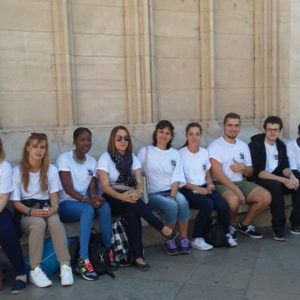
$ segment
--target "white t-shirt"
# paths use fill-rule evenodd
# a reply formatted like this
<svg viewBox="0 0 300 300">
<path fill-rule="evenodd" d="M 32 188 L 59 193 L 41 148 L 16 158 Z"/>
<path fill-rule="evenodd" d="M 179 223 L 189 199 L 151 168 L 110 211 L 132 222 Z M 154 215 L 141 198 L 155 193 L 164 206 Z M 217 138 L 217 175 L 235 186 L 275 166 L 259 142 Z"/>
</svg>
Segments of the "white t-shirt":
<svg viewBox="0 0 300 300">
<path fill-rule="evenodd" d="M 296 139 L 295 139 L 287 142 L 287 153 L 289 161 L 290 169 L 292 170 L 296 170 L 300 171 L 300 148 L 297 143 Z"/>
<path fill-rule="evenodd" d="M 19 201 L 29 199 L 46 200 L 50 198 L 49 195 L 52 193 L 58 192 L 61 188 L 61 186 L 57 168 L 54 165 L 50 164 L 48 170 L 47 174 L 48 180 L 48 190 L 44 191 L 41 191 L 40 182 L 39 180 L 40 172 L 35 173 L 29 172 L 29 180 L 28 191 L 26 192 L 23 187 L 21 183 L 20 166 L 18 165 L 13 168 L 13 179 L 14 189 L 10 196 L 10 200 L 15 201 Z"/>
<path fill-rule="evenodd" d="M 265 142 L 266 156 L 266 162 L 265 171 L 271 173 L 277 168 L 278 164 L 278 152 L 276 144 L 272 145 L 269 145 L 269 144 Z"/>
<path fill-rule="evenodd" d="M 141 148 L 138 154 L 138 157 L 142 163 L 144 171 L 147 176 L 148 184 L 148 189 L 150 193 L 152 193 L 170 190 L 171 186 L 174 182 L 179 182 L 180 186 L 182 186 L 186 183 L 181 162 L 180 157 L 178 150 L 171 148 L 167 150 L 162 150 L 152 145 L 147 146 L 147 165 L 145 168 L 145 161 L 146 147 Z"/>
<path fill-rule="evenodd" d="M 222 136 L 211 143 L 208 147 L 209 157 L 214 159 L 218 161 L 222 166 L 222 170 L 224 174 L 233 182 L 243 181 L 243 176 L 242 172 L 233 172 L 230 167 L 233 163 L 233 159 L 238 162 L 243 164 L 246 166 L 252 166 L 252 162 L 249 148 L 247 144 L 239 139 L 236 139 L 236 143 L 233 144 L 226 142 Z"/>
<path fill-rule="evenodd" d="M 96 177 L 96 167 L 97 163 L 95 158 L 88 154 L 85 155 L 86 159 L 83 164 L 78 164 L 73 157 L 73 151 L 63 152 L 58 158 L 57 161 L 57 165 L 58 171 L 63 171 L 70 172 L 71 179 L 74 190 L 79 193 L 83 195 L 87 195 L 88 190 L 92 177 Z M 75 200 L 63 190 L 59 194 L 59 201 L 61 202 L 67 200 Z"/>
<path fill-rule="evenodd" d="M 97 170 L 101 170 L 106 172 L 109 176 L 109 180 L 110 184 L 115 184 L 120 174 L 111 158 L 109 153 L 108 152 L 104 152 L 100 157 L 98 161 Z M 132 169 L 133 171 L 139 169 L 141 169 L 141 164 L 135 154 L 132 154 L 133 158 Z"/>
<path fill-rule="evenodd" d="M 13 190 L 12 171 L 12 169 L 10 165 L 7 161 L 3 160 L 5 161 L 0 162 L 0 194 L 4 194 L 9 193 Z"/>
<path fill-rule="evenodd" d="M 206 182 L 206 172 L 210 169 L 211 165 L 209 160 L 208 151 L 200 146 L 198 153 L 193 153 L 189 151 L 188 147 L 184 147 L 180 149 L 179 150 L 181 160 L 186 181 L 189 183 L 200 186 L 204 185 Z"/>
</svg>

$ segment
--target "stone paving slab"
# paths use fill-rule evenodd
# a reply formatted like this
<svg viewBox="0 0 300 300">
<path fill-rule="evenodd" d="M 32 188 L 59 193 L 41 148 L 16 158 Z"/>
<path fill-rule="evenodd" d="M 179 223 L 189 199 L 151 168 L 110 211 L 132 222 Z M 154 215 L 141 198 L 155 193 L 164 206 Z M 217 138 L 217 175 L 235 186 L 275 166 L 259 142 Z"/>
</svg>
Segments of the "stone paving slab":
<svg viewBox="0 0 300 300">
<path fill-rule="evenodd" d="M 141 272 L 133 267 L 122 268 L 116 272 L 116 280 L 106 276 L 101 276 L 99 280 L 94 282 L 88 282 L 76 276 L 74 286 L 65 288 L 61 287 L 58 274 L 52 275 L 53 286 L 45 289 L 37 288 L 30 284 L 24 292 L 19 295 L 10 296 L 9 289 L 12 282 L 6 282 L 6 288 L 0 292 L 0 299 L 81 299 L 114 300 L 137 300 L 141 299 L 158 300 L 174 300 L 203 299 L 216 300 L 220 299 L 243 300 L 261 299 L 263 300 L 300 299 L 300 287 L 299 283 L 300 273 L 300 236 L 289 236 L 286 243 L 277 242 L 272 239 L 271 230 L 267 228 L 262 230 L 265 238 L 256 240 L 243 236 L 239 236 L 239 246 L 233 249 L 221 248 L 206 252 L 193 250 L 191 254 L 174 257 L 167 256 L 162 246 L 158 246 L 146 248 L 146 258 L 152 268 L 150 272 Z"/>
</svg>

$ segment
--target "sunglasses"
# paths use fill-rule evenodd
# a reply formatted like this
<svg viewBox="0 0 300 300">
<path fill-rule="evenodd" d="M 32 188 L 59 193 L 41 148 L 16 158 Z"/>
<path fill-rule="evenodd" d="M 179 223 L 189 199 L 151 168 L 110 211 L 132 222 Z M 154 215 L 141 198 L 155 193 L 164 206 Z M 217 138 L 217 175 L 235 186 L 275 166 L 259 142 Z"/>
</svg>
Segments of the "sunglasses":
<svg viewBox="0 0 300 300">
<path fill-rule="evenodd" d="M 130 141 L 130 137 L 127 135 L 123 136 L 117 136 L 116 139 L 117 142 L 121 142 L 123 139 L 125 142 L 129 142 Z"/>
</svg>

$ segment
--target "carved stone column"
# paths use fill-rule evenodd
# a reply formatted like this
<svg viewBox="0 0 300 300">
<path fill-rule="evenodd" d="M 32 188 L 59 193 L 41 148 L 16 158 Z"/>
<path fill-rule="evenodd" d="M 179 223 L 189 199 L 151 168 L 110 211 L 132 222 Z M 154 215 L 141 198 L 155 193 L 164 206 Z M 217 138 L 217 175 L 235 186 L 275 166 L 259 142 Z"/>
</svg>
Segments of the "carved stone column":
<svg viewBox="0 0 300 300">
<path fill-rule="evenodd" d="M 254 31 L 255 39 L 255 67 L 254 77 L 255 85 L 255 119 L 264 118 L 268 115 L 273 114 L 278 114 L 278 91 L 279 87 L 278 72 L 278 24 L 278 5 L 277 0 L 255 0 L 254 3 L 255 33 Z"/>
<path fill-rule="evenodd" d="M 57 90 L 58 125 L 59 126 L 70 126 L 77 122 L 73 109 L 73 100 L 74 95 L 73 90 L 74 71 L 72 69 L 72 30 L 69 15 L 72 9 L 68 9 L 68 0 L 53 0 L 52 4 L 53 10 L 53 28 L 54 50 L 55 75 Z"/>
<path fill-rule="evenodd" d="M 128 103 L 128 117 L 129 123 L 148 123 L 152 121 L 151 84 L 150 42 L 149 7 L 148 0 L 124 0 L 125 20 L 125 42 L 127 93 Z"/>
<path fill-rule="evenodd" d="M 215 119 L 215 95 L 214 91 L 215 85 L 214 54 L 214 7 L 213 0 L 200 0 L 199 3 L 199 12 L 200 16 L 199 18 L 200 22 L 199 26 L 200 44 L 200 57 L 201 97 L 201 110 L 200 115 L 202 121 Z"/>
</svg>

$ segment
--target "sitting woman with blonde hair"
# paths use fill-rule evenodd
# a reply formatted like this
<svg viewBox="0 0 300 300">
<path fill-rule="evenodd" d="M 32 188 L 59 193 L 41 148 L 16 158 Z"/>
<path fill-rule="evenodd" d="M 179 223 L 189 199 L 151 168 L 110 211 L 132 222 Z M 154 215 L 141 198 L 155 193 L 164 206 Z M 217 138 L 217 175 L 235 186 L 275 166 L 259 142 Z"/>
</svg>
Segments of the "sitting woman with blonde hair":
<svg viewBox="0 0 300 300">
<path fill-rule="evenodd" d="M 61 286 L 73 285 L 73 277 L 70 265 L 70 255 L 68 249 L 65 229 L 58 216 L 58 192 L 61 188 L 58 172 L 55 166 L 49 163 L 48 139 L 46 135 L 42 133 L 31 133 L 24 145 L 22 158 L 20 164 L 13 168 L 13 175 L 14 189 L 11 195 L 11 199 L 16 210 L 22 214 L 21 221 L 21 229 L 28 234 L 29 258 L 30 269 L 29 278 L 30 282 L 39 287 L 47 287 L 53 284 L 40 267 L 46 228 L 49 231 L 54 247 L 57 256 L 60 263 L 60 268 Z"/>
</svg>

